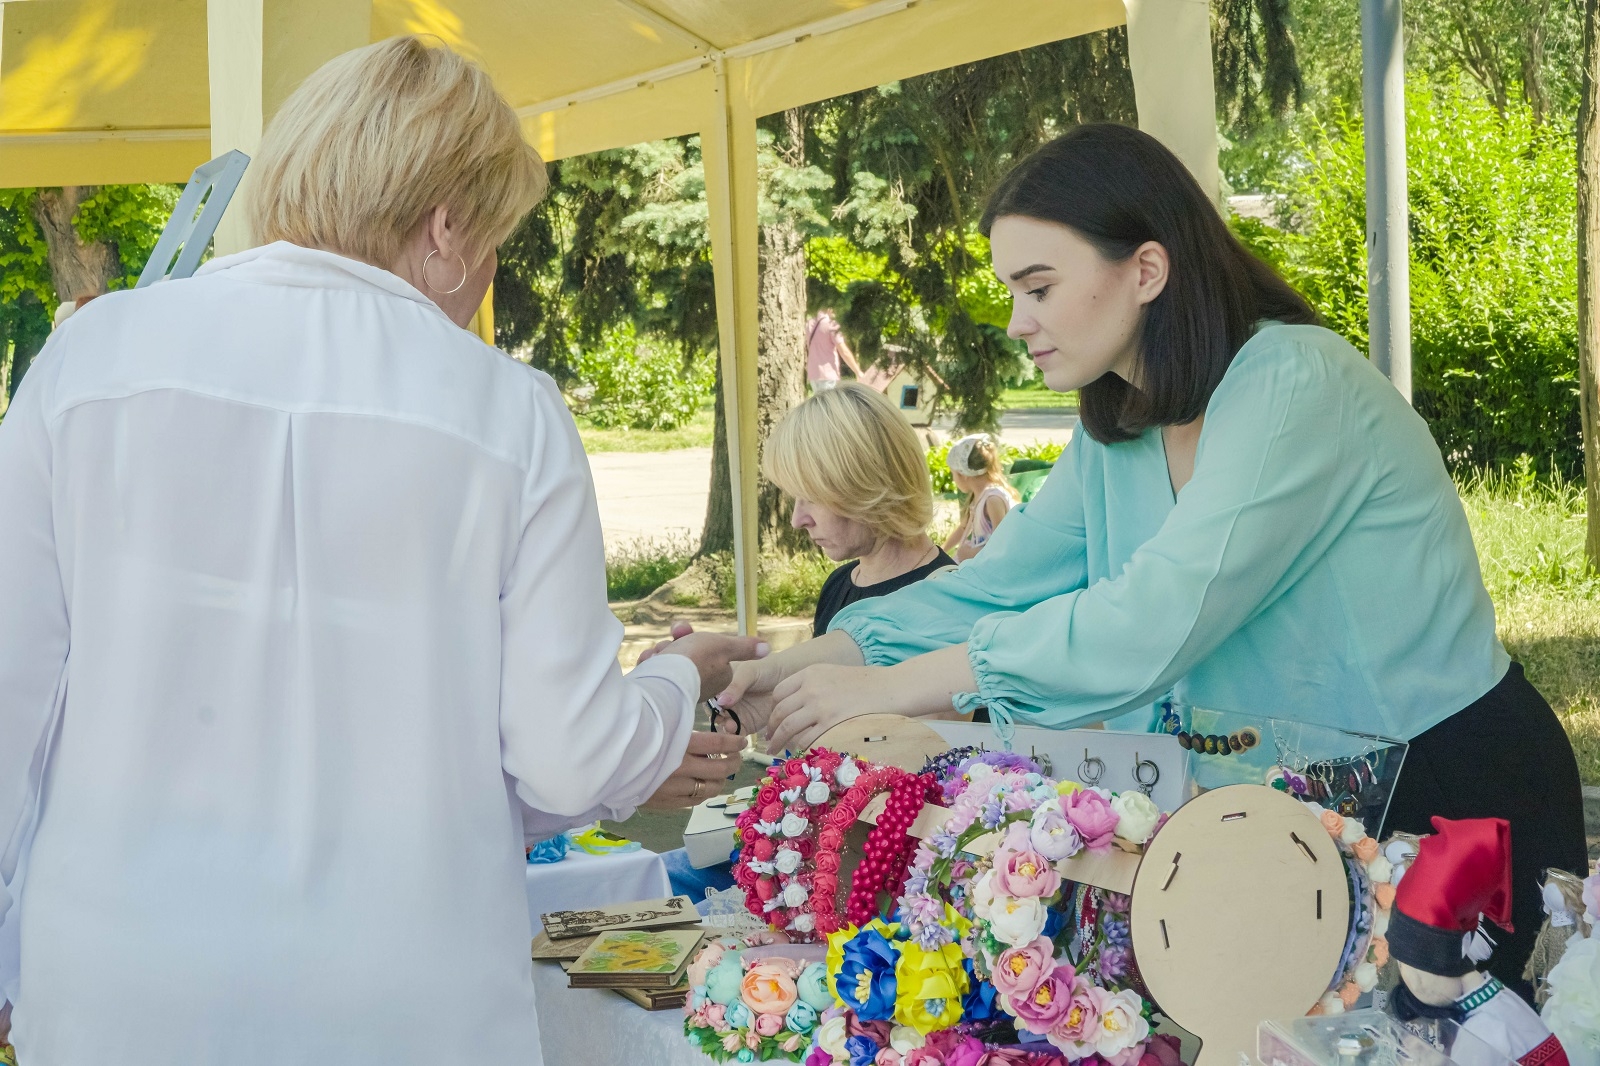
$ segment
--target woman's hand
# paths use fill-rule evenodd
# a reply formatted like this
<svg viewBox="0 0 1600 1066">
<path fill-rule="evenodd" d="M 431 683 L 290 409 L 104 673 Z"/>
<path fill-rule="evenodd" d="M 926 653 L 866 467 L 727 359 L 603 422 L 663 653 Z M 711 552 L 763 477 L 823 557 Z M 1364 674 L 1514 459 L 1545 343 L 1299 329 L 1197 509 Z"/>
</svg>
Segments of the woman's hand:
<svg viewBox="0 0 1600 1066">
<path fill-rule="evenodd" d="M 781 682 L 773 693 L 776 703 L 768 727 L 768 750 L 775 753 L 785 750 L 800 752 L 812 747 L 822 735 L 834 726 L 853 717 L 876 712 L 895 713 L 888 668 L 818 664 L 803 669 Z"/>
<path fill-rule="evenodd" d="M 764 730 L 776 701 L 772 696 L 776 686 L 791 675 L 810 665 L 827 662 L 843 665 L 860 665 L 863 661 L 860 650 L 848 636 L 841 632 L 833 632 L 786 649 L 762 660 L 734 664 L 732 681 L 714 698 L 719 705 L 732 709 L 738 714 L 745 734 Z"/>
<path fill-rule="evenodd" d="M 908 717 L 947 716 L 953 711 L 953 697 L 977 690 L 965 643 L 940 649 L 889 667 L 814 665 L 798 671 L 777 686 L 773 694 L 777 701 L 768 726 L 768 751 L 803 751 L 815 744 L 823 733 L 847 719 L 870 713 L 891 713 Z"/>
<path fill-rule="evenodd" d="M 700 701 L 725 689 L 732 677 L 732 664 L 747 660 L 758 661 L 769 655 L 770 645 L 756 638 L 714 633 L 688 633 L 652 650 L 660 654 L 676 654 L 689 658 L 695 665 L 701 677 Z"/>
<path fill-rule="evenodd" d="M 679 808 L 695 806 L 707 798 L 721 793 L 727 782 L 739 769 L 739 754 L 746 742 L 746 737 L 714 732 L 691 732 L 686 753 L 681 764 L 642 806 L 649 808 Z"/>
<path fill-rule="evenodd" d="M 730 684 L 713 698 L 718 705 L 731 710 L 737 715 L 744 734 L 753 734 L 764 730 L 775 704 L 773 690 L 787 674 L 778 656 L 733 663 Z"/>
</svg>

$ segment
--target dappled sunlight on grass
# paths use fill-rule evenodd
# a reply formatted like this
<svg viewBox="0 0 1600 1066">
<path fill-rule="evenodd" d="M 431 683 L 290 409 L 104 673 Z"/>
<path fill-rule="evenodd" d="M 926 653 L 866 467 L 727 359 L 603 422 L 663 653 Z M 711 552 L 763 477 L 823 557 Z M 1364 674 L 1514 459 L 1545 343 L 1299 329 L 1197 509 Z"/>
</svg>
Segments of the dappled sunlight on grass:
<svg viewBox="0 0 1600 1066">
<path fill-rule="evenodd" d="M 1586 513 L 1581 485 L 1540 483 L 1515 474 L 1467 480 L 1462 487 L 1463 499 L 1478 549 L 1485 582 L 1495 603 L 1499 633 L 1510 654 L 1524 665 L 1530 679 L 1561 716 L 1574 743 L 1585 784 L 1600 785 L 1600 580 L 1585 573 L 1583 551 Z"/>
</svg>

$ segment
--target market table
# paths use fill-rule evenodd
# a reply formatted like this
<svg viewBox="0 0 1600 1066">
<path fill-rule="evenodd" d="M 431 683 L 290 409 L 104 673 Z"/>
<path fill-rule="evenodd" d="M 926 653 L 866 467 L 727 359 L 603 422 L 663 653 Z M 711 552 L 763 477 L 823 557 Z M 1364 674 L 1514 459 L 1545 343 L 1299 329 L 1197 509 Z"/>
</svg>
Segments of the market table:
<svg viewBox="0 0 1600 1066">
<path fill-rule="evenodd" d="M 579 1066 L 586 1063 L 605 1064 L 648 1063 L 652 1066 L 707 1066 L 710 1060 L 684 1037 L 682 1009 L 649 1012 L 607 989 L 568 989 L 566 974 L 553 962 L 536 961 L 532 966 L 543 1060 L 549 1066 Z"/>
<path fill-rule="evenodd" d="M 537 934 L 542 928 L 541 915 L 555 911 L 595 907 L 642 900 L 663 898 L 672 894 L 666 868 L 659 854 L 646 850 L 592 856 L 575 848 L 560 862 L 528 865 L 526 869 L 526 891 L 532 930 Z"/>
</svg>

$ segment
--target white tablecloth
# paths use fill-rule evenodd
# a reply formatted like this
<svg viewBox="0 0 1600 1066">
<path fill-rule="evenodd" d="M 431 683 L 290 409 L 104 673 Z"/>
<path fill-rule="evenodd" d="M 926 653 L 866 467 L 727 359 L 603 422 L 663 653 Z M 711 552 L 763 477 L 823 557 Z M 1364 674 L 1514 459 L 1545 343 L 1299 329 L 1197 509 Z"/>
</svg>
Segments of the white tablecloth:
<svg viewBox="0 0 1600 1066">
<path fill-rule="evenodd" d="M 665 865 L 659 854 L 646 850 L 595 856 L 573 849 L 562 862 L 527 865 L 526 890 L 530 917 L 535 934 L 542 929 L 541 915 L 555 911 L 584 908 L 666 897 L 672 894 Z"/>
<path fill-rule="evenodd" d="M 566 974 L 554 963 L 537 961 L 532 965 L 543 1059 L 546 1066 L 622 1066 L 626 1064 L 648 1064 L 652 1066 L 709 1066 L 711 1060 L 684 1038 L 682 1009 L 649 1012 L 607 989 L 568 989 Z"/>
<path fill-rule="evenodd" d="M 683 1038 L 681 1010 L 648 1012 L 607 989 L 568 989 L 566 974 L 553 962 L 534 961 L 533 973 L 544 1066 L 618 1066 L 629 1063 L 648 1063 L 652 1066 L 706 1066 L 710 1060 Z M 530 914 L 535 932 L 541 928 L 540 915 L 553 911 L 663 897 L 671 894 L 666 869 L 659 855 L 650 851 L 593 856 L 574 850 L 561 862 L 527 867 L 527 890 Z"/>
</svg>

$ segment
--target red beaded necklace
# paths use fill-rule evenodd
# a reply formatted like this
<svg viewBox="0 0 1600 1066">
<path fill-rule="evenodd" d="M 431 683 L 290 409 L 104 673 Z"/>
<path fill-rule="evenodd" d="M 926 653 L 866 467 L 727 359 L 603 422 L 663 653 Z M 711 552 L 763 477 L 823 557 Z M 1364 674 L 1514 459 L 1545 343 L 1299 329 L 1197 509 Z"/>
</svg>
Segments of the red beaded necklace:
<svg viewBox="0 0 1600 1066">
<path fill-rule="evenodd" d="M 908 832 L 927 801 L 941 790 L 933 775 L 920 776 L 897 770 L 898 775 L 889 786 L 890 794 L 884 811 L 864 842 L 862 862 L 853 873 L 846 909 L 846 920 L 853 925 L 863 925 L 879 914 L 879 895 L 886 893 L 891 901 L 898 899 L 902 893 L 915 845 Z"/>
</svg>

